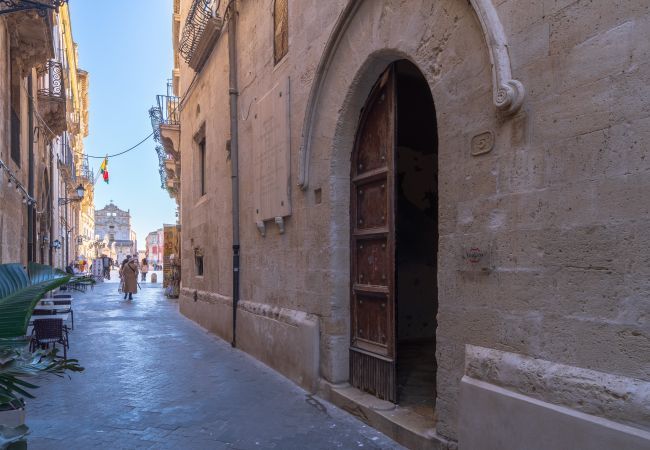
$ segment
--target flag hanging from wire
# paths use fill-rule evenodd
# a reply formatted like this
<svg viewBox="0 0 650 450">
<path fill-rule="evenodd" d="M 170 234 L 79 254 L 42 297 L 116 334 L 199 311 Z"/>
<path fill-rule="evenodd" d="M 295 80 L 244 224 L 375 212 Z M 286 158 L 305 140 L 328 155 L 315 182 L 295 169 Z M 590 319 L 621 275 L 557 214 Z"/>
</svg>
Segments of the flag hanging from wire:
<svg viewBox="0 0 650 450">
<path fill-rule="evenodd" d="M 108 184 L 109 182 L 109 174 L 107 166 L 108 162 L 108 156 L 106 156 L 102 162 L 100 166 L 100 172 L 102 176 L 104 181 Z"/>
</svg>

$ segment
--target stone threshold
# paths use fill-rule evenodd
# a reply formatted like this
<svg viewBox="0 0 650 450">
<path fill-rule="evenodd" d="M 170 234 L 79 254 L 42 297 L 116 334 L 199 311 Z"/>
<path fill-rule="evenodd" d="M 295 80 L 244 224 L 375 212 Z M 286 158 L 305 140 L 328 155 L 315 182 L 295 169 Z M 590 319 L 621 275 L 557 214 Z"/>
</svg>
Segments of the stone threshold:
<svg viewBox="0 0 650 450">
<path fill-rule="evenodd" d="M 319 395 L 331 403 L 351 414 L 370 426 L 376 429 L 407 448 L 415 450 L 457 450 L 457 444 L 447 440 L 437 434 L 434 422 L 427 419 L 407 408 L 403 408 L 390 402 L 382 400 L 353 387 L 347 383 L 339 384 L 333 384 L 321 379 L 320 384 Z"/>
</svg>

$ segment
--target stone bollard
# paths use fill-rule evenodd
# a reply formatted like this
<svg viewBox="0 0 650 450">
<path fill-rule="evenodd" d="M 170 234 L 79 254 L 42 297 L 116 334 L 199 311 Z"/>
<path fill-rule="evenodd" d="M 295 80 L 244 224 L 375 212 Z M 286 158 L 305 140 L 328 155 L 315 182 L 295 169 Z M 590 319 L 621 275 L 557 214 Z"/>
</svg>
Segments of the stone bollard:
<svg viewBox="0 0 650 450">
<path fill-rule="evenodd" d="M 157 283 L 157 275 L 156 273 L 152 273 L 150 278 L 150 282 L 153 283 Z"/>
</svg>

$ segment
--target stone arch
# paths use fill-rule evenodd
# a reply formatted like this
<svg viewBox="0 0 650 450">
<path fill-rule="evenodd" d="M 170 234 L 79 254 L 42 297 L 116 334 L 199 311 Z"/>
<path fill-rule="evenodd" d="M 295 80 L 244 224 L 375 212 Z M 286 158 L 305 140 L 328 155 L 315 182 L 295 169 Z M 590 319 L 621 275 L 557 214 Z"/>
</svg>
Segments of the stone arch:
<svg viewBox="0 0 650 450">
<path fill-rule="evenodd" d="M 323 194 L 328 200 L 328 301 L 321 316 L 320 375 L 330 383 L 346 383 L 349 378 L 348 350 L 350 342 L 350 248 L 349 216 L 350 210 L 350 159 L 360 112 L 379 74 L 391 63 L 404 58 L 414 64 L 426 79 L 434 100 L 438 135 L 439 250 L 438 267 L 449 268 L 438 272 L 440 283 L 454 282 L 453 269 L 457 263 L 457 205 L 473 196 L 484 197 L 497 187 L 492 170 L 498 162 L 498 158 L 475 158 L 470 155 L 473 138 L 487 132 L 493 139 L 495 148 L 508 148 L 518 121 L 509 119 L 514 112 L 510 107 L 499 109 L 495 80 L 503 80 L 503 74 L 495 78 L 493 55 L 486 48 L 486 35 L 483 23 L 477 16 L 475 4 L 453 0 L 361 1 L 348 3 L 332 33 L 315 78 L 305 112 L 300 159 L 301 188 L 323 189 Z M 457 377 L 464 346 L 455 333 L 452 321 L 438 321 L 436 352 L 438 363 L 437 393 L 438 431 L 445 436 L 454 438 L 457 401 Z M 447 314 L 456 300 L 450 288 L 438 291 L 440 314 Z M 520 109 L 523 92 L 514 80 L 511 85 L 516 95 L 510 105 Z"/>
<path fill-rule="evenodd" d="M 491 0 L 470 0 L 470 4 L 481 26 L 491 65 L 493 98 L 494 104 L 499 111 L 505 115 L 513 115 L 521 108 L 525 95 L 525 89 L 521 82 L 512 78 L 511 65 L 506 35 L 497 12 Z M 339 16 L 328 39 L 314 77 L 308 98 L 303 123 L 299 160 L 299 172 L 298 185 L 303 189 L 308 188 L 312 143 L 314 131 L 315 117 L 322 95 L 326 92 L 325 85 L 336 55 L 346 32 L 365 0 L 350 0 Z"/>
</svg>

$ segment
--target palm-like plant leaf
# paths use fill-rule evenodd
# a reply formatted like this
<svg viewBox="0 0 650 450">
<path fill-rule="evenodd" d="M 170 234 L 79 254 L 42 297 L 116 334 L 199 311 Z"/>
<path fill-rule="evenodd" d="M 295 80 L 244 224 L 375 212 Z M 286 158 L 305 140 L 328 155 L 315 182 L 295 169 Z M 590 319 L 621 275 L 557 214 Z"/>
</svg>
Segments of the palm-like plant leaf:
<svg viewBox="0 0 650 450">
<path fill-rule="evenodd" d="M 68 282 L 70 275 L 46 265 L 29 263 L 29 277 L 20 264 L 6 264 L 0 265 L 0 338 L 13 338 L 26 335 L 28 324 L 34 308 L 40 299 L 48 292 Z"/>
</svg>

